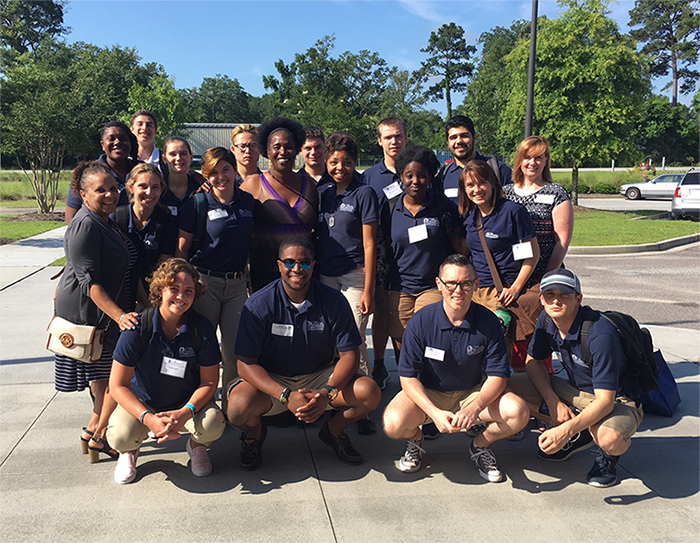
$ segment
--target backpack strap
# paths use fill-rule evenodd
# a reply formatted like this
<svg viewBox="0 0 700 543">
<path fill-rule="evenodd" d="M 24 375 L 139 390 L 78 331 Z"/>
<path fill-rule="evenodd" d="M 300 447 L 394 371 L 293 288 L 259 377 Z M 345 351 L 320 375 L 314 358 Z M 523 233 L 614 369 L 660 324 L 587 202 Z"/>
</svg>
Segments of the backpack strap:
<svg viewBox="0 0 700 543">
<path fill-rule="evenodd" d="M 590 369 L 592 366 L 592 359 L 590 351 L 588 344 L 588 337 L 593 321 L 587 320 L 582 322 L 580 334 L 581 349 L 584 361 Z M 605 316 L 601 314 L 602 318 Z"/>
<path fill-rule="evenodd" d="M 139 334 L 139 346 L 138 350 L 139 354 L 139 358 L 143 357 L 147 350 L 151 338 L 153 334 L 154 327 L 153 326 L 153 320 L 154 314 L 157 309 L 155 306 L 149 306 L 141 312 Z"/>
<path fill-rule="evenodd" d="M 196 253 L 202 242 L 206 229 L 206 224 L 208 204 L 206 198 L 206 193 L 202 192 L 198 192 L 194 194 L 195 208 L 195 229 L 189 253 L 190 257 Z"/>
<path fill-rule="evenodd" d="M 196 353 L 199 353 L 203 342 L 201 328 L 201 316 L 197 312 L 193 311 L 188 311 L 188 328 L 193 349 L 194 349 Z"/>
<path fill-rule="evenodd" d="M 130 205 L 122 205 L 117 207 L 115 211 L 114 222 L 122 231 L 127 232 L 129 224 Z"/>
<path fill-rule="evenodd" d="M 491 167 L 494 172 L 497 179 L 502 186 L 502 182 L 498 160 L 494 157 L 490 157 L 487 161 L 487 164 Z"/>
</svg>

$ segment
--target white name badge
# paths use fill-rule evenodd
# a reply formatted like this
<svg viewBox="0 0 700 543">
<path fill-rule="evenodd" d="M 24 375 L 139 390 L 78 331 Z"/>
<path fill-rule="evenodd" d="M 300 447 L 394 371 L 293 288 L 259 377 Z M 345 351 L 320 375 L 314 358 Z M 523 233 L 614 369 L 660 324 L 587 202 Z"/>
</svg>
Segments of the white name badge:
<svg viewBox="0 0 700 543">
<path fill-rule="evenodd" d="M 553 195 L 536 195 L 535 198 L 535 203 L 540 203 L 550 205 L 554 203 L 555 196 Z"/>
<path fill-rule="evenodd" d="M 394 182 L 387 186 L 382 189 L 387 199 L 391 200 L 395 197 L 400 195 L 403 192 L 401 187 L 397 181 Z"/>
<path fill-rule="evenodd" d="M 445 351 L 443 350 L 427 346 L 426 345 L 424 356 L 427 358 L 433 359 L 439 361 L 444 361 Z"/>
<path fill-rule="evenodd" d="M 228 217 L 228 213 L 223 209 L 219 208 L 217 209 L 212 209 L 208 211 L 208 216 L 209 220 L 215 220 Z"/>
<path fill-rule="evenodd" d="M 187 365 L 187 362 L 173 358 L 166 357 L 164 355 L 161 367 L 161 374 L 168 375 L 174 377 L 180 378 L 184 378 Z"/>
<path fill-rule="evenodd" d="M 273 323 L 271 331 L 273 335 L 285 337 L 293 337 L 294 329 L 294 325 Z"/>
<path fill-rule="evenodd" d="M 421 224 L 408 229 L 409 243 L 415 243 L 424 240 L 428 238 L 428 230 L 426 224 Z"/>
<path fill-rule="evenodd" d="M 445 188 L 444 191 L 445 196 L 449 198 L 455 198 L 459 197 L 459 189 L 457 188 Z"/>
<path fill-rule="evenodd" d="M 171 213 L 171 215 L 176 216 L 178 215 L 178 210 L 177 206 L 167 206 Z"/>
<path fill-rule="evenodd" d="M 526 242 L 517 244 L 512 246 L 513 256 L 515 260 L 522 260 L 534 257 L 532 248 L 530 240 Z"/>
</svg>

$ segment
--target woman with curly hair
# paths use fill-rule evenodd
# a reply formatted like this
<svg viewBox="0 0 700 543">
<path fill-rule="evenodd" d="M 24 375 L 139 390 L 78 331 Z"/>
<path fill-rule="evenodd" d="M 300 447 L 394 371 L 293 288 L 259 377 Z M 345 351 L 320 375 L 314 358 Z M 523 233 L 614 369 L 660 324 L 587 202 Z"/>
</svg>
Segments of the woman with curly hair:
<svg viewBox="0 0 700 543">
<path fill-rule="evenodd" d="M 279 117 L 267 121 L 258 127 L 257 143 L 262 155 L 270 161 L 269 170 L 246 180 L 241 186 L 242 190 L 249 192 L 256 200 L 254 228 L 250 259 L 250 275 L 252 291 L 256 291 L 280 277 L 277 262 L 278 249 L 281 242 L 290 236 L 302 235 L 310 238 L 312 229 L 316 221 L 318 204 L 318 194 L 315 181 L 310 177 L 293 172 L 295 160 L 305 140 L 305 131 L 300 123 L 284 117 Z"/>
<path fill-rule="evenodd" d="M 128 485 L 136 476 L 136 463 L 141 444 L 150 430 L 161 443 L 179 438 L 183 429 L 191 434 L 185 448 L 191 460 L 191 472 L 198 477 L 208 476 L 213 468 L 205 448 L 221 437 L 225 428 L 225 417 L 213 400 L 217 385 L 221 357 L 214 328 L 209 321 L 191 309 L 194 301 L 202 296 L 205 289 L 195 268 L 183 259 L 173 258 L 161 263 L 154 273 L 150 286 L 150 299 L 153 307 L 141 314 L 139 327 L 122 334 L 115 350 L 110 386 L 118 406 L 109 420 L 108 437 L 120 454 L 114 474 L 115 482 Z"/>
</svg>

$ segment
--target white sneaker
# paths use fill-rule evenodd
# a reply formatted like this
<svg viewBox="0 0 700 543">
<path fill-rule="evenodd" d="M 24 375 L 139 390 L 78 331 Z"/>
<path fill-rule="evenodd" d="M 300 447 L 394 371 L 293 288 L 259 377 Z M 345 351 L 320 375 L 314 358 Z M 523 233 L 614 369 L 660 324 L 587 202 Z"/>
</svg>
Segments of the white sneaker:
<svg viewBox="0 0 700 543">
<path fill-rule="evenodd" d="M 193 474 L 198 477 L 204 477 L 209 475 L 212 471 L 212 465 L 208 456 L 206 446 L 193 447 L 191 438 L 187 440 L 186 449 L 191 461 L 191 470 Z"/>
<path fill-rule="evenodd" d="M 412 473 L 417 471 L 421 468 L 422 462 L 422 456 L 426 451 L 421 447 L 423 440 L 416 441 L 409 438 L 406 445 L 406 449 L 403 457 L 399 460 L 398 467 L 399 470 L 406 473 Z"/>
<path fill-rule="evenodd" d="M 114 473 L 114 479 L 117 484 L 129 484 L 135 479 L 137 471 L 136 468 L 136 463 L 139 452 L 138 450 L 132 452 L 120 453 L 117 462 Z"/>
</svg>

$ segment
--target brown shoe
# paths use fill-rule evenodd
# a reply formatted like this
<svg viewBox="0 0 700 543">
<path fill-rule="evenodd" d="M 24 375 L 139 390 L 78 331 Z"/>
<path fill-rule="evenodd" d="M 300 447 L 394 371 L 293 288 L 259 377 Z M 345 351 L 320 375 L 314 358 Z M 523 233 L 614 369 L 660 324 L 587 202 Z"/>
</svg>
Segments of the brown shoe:
<svg viewBox="0 0 700 543">
<path fill-rule="evenodd" d="M 318 437 L 327 445 L 332 448 L 340 459 L 345 462 L 352 464 L 359 464 L 363 461 L 363 457 L 358 451 L 354 449 L 348 435 L 344 431 L 337 437 L 333 436 L 329 428 L 328 421 L 326 421 L 319 432 Z"/>
</svg>

